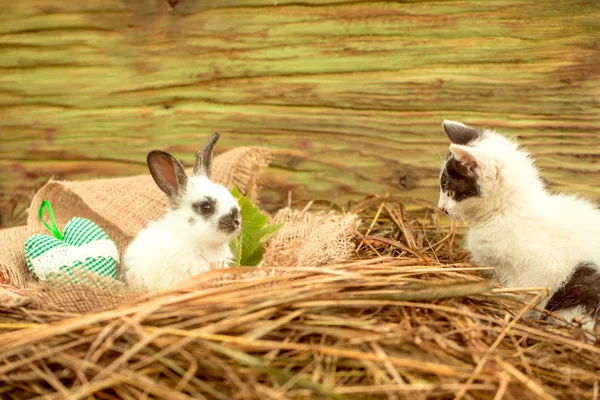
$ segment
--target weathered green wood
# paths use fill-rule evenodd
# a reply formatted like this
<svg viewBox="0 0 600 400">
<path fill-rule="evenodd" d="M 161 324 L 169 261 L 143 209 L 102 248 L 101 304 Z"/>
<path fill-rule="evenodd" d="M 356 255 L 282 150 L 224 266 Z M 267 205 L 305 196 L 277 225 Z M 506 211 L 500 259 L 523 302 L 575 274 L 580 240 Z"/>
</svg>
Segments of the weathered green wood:
<svg viewBox="0 0 600 400">
<path fill-rule="evenodd" d="M 21 216 L 11 217 L 15 199 L 20 201 L 51 176 L 72 179 L 145 173 L 145 153 L 152 148 L 165 148 L 186 161 L 210 132 L 219 131 L 223 134 L 218 151 L 241 145 L 268 145 L 277 150 L 276 160 L 266 175 L 262 201 L 269 210 L 285 204 L 290 189 L 294 200 L 324 198 L 341 203 L 370 194 L 392 193 L 436 200 L 439 158 L 448 148 L 439 126 L 445 117 L 499 128 L 519 137 L 535 153 L 550 184 L 558 190 L 578 191 L 600 199 L 600 48 L 600 4 L 596 1 L 537 1 L 521 0 L 376 2 L 323 0 L 300 1 L 224 0 L 181 0 L 172 9 L 166 1 L 87 0 L 80 2 L 20 0 L 4 5 L 0 18 L 0 210 L 3 226 L 20 222 Z"/>
</svg>

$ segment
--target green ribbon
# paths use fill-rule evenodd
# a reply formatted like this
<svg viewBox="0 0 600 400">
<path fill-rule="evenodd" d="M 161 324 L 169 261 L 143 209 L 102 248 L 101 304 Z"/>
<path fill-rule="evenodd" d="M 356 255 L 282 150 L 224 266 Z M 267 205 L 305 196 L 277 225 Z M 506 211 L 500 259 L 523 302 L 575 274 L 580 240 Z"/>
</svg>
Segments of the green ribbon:
<svg viewBox="0 0 600 400">
<path fill-rule="evenodd" d="M 39 217 L 42 222 L 53 236 L 60 240 L 63 240 L 63 237 L 55 221 L 54 214 L 51 206 L 48 200 L 44 200 L 41 204 L 39 213 Z M 43 215 L 45 210 L 47 210 L 52 226 L 50 225 L 44 220 Z"/>
</svg>

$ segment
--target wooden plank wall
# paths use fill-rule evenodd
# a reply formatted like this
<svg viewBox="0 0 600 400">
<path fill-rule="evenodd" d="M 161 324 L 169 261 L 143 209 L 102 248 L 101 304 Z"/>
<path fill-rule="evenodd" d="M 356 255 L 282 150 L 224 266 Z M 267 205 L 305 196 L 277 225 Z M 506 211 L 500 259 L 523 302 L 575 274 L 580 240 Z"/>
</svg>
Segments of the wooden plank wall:
<svg viewBox="0 0 600 400">
<path fill-rule="evenodd" d="M 496 127 L 520 138 L 536 154 L 548 182 L 558 190 L 573 190 L 600 199 L 600 2 L 588 0 L 374 1 L 312 0 L 130 0 L 43 1 L 23 0 L 3 3 L 0 20 L 0 227 L 21 224 L 27 197 L 48 178 L 83 179 L 145 173 L 145 152 L 160 147 L 191 163 L 192 154 L 213 130 L 223 133 L 217 152 L 241 145 L 266 145 L 278 152 L 266 176 L 262 200 L 266 209 L 274 210 L 287 202 L 288 190 L 299 203 L 311 199 L 329 199 L 339 204 L 371 194 L 389 193 L 436 200 L 438 166 L 448 147 L 439 125 L 444 118 L 458 119 L 480 126 Z"/>
</svg>

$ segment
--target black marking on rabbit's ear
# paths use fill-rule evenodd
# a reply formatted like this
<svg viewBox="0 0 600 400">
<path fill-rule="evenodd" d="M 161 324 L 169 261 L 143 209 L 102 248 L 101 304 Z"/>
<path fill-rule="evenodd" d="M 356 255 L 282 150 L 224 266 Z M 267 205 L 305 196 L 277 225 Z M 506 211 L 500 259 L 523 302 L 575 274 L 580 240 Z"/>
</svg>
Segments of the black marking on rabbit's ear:
<svg viewBox="0 0 600 400">
<path fill-rule="evenodd" d="M 459 122 L 447 120 L 444 120 L 442 125 L 445 132 L 452 144 L 466 145 L 478 138 L 482 133 L 476 129 Z"/>
<path fill-rule="evenodd" d="M 167 195 L 172 206 L 177 206 L 182 194 L 185 192 L 188 178 L 182 164 L 168 153 L 158 150 L 152 150 L 147 157 L 147 163 L 151 174 L 158 187 Z"/>
<path fill-rule="evenodd" d="M 213 150 L 215 143 L 219 140 L 220 134 L 215 132 L 209 140 L 203 149 L 196 154 L 196 158 L 193 170 L 193 175 L 203 175 L 210 178 L 211 172 L 212 163 L 213 155 Z"/>
</svg>

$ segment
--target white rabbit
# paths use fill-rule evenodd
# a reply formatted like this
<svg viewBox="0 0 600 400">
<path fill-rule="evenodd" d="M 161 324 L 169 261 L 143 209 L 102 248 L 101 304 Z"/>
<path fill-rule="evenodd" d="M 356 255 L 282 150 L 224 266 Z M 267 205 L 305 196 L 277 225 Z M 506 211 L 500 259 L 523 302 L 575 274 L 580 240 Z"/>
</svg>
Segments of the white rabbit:
<svg viewBox="0 0 600 400">
<path fill-rule="evenodd" d="M 192 176 L 188 178 L 181 163 L 166 152 L 155 150 L 148 154 L 147 161 L 152 177 L 160 189 L 168 196 L 170 204 L 165 216 L 156 221 L 151 221 L 148 226 L 140 231 L 125 252 L 123 271 L 128 279 L 144 284 L 150 291 L 166 289 L 195 275 L 209 271 L 213 268 L 226 268 L 232 259 L 232 253 L 228 242 L 241 231 L 241 216 L 239 203 L 224 186 L 214 183 L 210 179 L 213 147 L 219 138 L 219 134 L 215 133 L 202 150 L 197 153 Z"/>
</svg>

